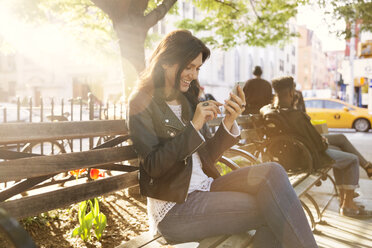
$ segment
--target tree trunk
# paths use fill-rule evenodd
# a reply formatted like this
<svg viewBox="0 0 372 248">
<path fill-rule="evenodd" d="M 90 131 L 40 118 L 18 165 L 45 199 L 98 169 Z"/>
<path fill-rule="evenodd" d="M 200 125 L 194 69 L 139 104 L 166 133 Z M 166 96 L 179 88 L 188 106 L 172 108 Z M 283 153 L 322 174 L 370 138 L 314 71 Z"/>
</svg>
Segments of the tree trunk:
<svg viewBox="0 0 372 248">
<path fill-rule="evenodd" d="M 135 25 L 128 24 L 124 24 L 114 25 L 116 31 L 119 39 L 119 44 L 121 52 L 122 57 L 126 59 L 131 62 L 138 72 L 141 72 L 145 67 L 145 63 L 144 46 L 147 33 L 148 29 L 139 23 Z"/>
<path fill-rule="evenodd" d="M 144 48 L 146 36 L 149 29 L 165 16 L 169 10 L 178 0 L 164 0 L 156 8 L 146 15 L 144 13 L 148 5 L 149 0 L 91 0 L 95 5 L 103 10 L 109 16 L 113 23 L 114 28 L 118 36 L 120 49 L 121 53 L 124 78 L 124 86 L 126 100 L 133 88 L 134 88 L 134 84 L 139 74 L 145 67 L 145 61 Z"/>
<path fill-rule="evenodd" d="M 124 78 L 124 85 L 125 97 L 127 98 L 133 90 L 137 79 L 139 74 L 145 67 L 145 58 L 144 49 L 145 41 L 148 30 L 140 21 L 135 25 L 134 25 L 127 21 L 119 23 L 114 23 L 114 27 L 117 33 L 119 39 L 119 43 L 122 59 L 122 63 Z"/>
</svg>

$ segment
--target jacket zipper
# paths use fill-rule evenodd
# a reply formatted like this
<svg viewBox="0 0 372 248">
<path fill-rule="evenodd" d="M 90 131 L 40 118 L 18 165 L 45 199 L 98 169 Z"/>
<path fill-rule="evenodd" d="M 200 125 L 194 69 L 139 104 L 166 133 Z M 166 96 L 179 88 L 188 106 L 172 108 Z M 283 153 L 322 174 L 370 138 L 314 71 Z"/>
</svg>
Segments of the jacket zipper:
<svg viewBox="0 0 372 248">
<path fill-rule="evenodd" d="M 192 155 L 203 143 L 203 142 L 199 145 L 190 153 L 183 159 L 185 166 L 187 166 L 187 158 L 191 156 L 192 156 Z M 186 202 L 186 201 L 188 197 L 188 190 L 190 185 L 191 177 L 188 183 L 187 190 L 184 202 Z M 181 130 L 183 130 L 177 127 L 167 124 L 165 124 L 165 126 L 173 128 L 180 131 Z M 152 185 L 151 183 L 153 183 L 152 179 L 151 178 L 150 183 Z"/>
<path fill-rule="evenodd" d="M 184 202 L 186 202 L 188 197 L 188 191 L 190 184 L 191 180 L 191 176 L 190 179 L 188 183 L 187 189 Z M 187 158 L 188 158 L 187 156 L 184 160 L 185 166 L 187 166 Z M 192 161 L 191 162 L 192 164 Z"/>
<path fill-rule="evenodd" d="M 183 161 L 184 161 L 185 166 L 187 166 L 187 158 L 191 156 L 192 156 L 192 154 L 204 143 L 202 143 L 196 147 L 192 152 L 187 155 Z M 187 190 L 189 189 L 191 178 L 190 179 L 188 183 Z M 185 203 L 186 201 L 188 196 L 188 192 L 187 191 L 185 198 Z"/>
<path fill-rule="evenodd" d="M 184 158 L 185 163 L 186 163 L 186 159 L 194 153 L 203 143 L 202 141 L 202 143 L 198 145 L 195 149 Z"/>
</svg>

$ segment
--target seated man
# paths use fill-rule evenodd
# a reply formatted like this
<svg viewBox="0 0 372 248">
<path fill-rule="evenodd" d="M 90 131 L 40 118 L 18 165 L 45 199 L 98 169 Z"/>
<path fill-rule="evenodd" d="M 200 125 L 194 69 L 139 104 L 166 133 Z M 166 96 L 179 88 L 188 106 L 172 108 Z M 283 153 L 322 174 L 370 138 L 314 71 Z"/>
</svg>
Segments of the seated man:
<svg viewBox="0 0 372 248">
<path fill-rule="evenodd" d="M 359 178 L 358 157 L 353 154 L 328 148 L 328 145 L 322 137 L 311 124 L 310 119 L 306 114 L 299 110 L 293 109 L 293 99 L 295 92 L 293 77 L 284 77 L 272 80 L 272 85 L 275 91 L 275 103 L 264 106 L 261 110 L 261 114 L 266 115 L 277 113 L 281 118 L 285 120 L 289 131 L 285 134 L 300 137 L 310 151 L 314 161 L 314 165 L 319 168 L 329 165 L 333 161 L 332 166 L 336 183 L 340 196 L 340 214 L 345 216 L 356 217 L 372 216 L 372 211 L 365 210 L 354 203 L 354 191 L 358 186 Z"/>
<path fill-rule="evenodd" d="M 330 148 L 338 149 L 345 152 L 351 153 L 355 155 L 359 158 L 359 164 L 366 172 L 367 176 L 371 179 L 372 179 L 372 163 L 366 160 L 359 152 L 351 143 L 344 134 L 323 134 L 324 135 L 321 135 L 327 139 L 327 143 L 332 147 Z M 295 90 L 295 92 L 293 106 L 295 109 L 300 110 L 306 113 L 306 108 L 301 91 Z"/>
</svg>

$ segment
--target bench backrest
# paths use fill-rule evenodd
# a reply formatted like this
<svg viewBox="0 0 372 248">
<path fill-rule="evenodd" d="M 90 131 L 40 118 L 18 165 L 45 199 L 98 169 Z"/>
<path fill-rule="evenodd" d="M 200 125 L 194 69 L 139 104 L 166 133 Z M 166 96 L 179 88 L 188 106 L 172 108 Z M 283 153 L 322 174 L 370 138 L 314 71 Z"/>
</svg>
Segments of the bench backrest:
<svg viewBox="0 0 372 248">
<path fill-rule="evenodd" d="M 20 218 L 35 215 L 52 209 L 64 207 L 77 202 L 119 190 L 138 184 L 136 160 L 137 156 L 128 140 L 128 134 L 124 120 L 101 120 L 99 121 L 65 122 L 37 123 L 12 123 L 0 125 L 0 142 L 3 146 L 0 149 L 0 174 L 0 185 L 3 189 L 0 193 L 0 206 L 10 213 L 13 217 Z M 11 144 L 24 144 L 30 142 L 44 142 L 64 139 L 85 138 L 97 139 L 103 136 L 111 138 L 104 143 L 94 147 L 90 150 L 68 153 L 54 154 L 46 156 L 18 151 Z M 112 176 L 107 176 L 102 179 L 94 181 L 87 180 L 88 176 L 82 177 L 77 181 L 74 177 L 64 173 L 83 168 L 98 168 L 117 172 Z M 29 197 L 13 197 L 28 191 Z M 45 192 L 49 186 L 54 186 L 52 190 Z M 63 187 L 55 187 L 63 183 Z"/>
<path fill-rule="evenodd" d="M 11 144 L 25 142 L 31 142 L 51 140 L 91 137 L 95 137 L 109 135 L 124 135 L 128 133 L 125 122 L 125 120 L 95 120 L 93 121 L 53 122 L 27 123 L 10 123 L 0 124 L 0 144 Z"/>
</svg>

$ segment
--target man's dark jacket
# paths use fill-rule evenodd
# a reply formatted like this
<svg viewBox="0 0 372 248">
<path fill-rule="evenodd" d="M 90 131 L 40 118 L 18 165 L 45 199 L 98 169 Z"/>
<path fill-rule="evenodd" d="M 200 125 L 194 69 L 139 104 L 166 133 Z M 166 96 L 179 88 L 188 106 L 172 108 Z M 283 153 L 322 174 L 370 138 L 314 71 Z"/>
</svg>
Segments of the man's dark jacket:
<svg viewBox="0 0 372 248">
<path fill-rule="evenodd" d="M 182 203 L 186 200 L 192 171 L 192 154 L 196 151 L 198 152 L 202 163 L 202 169 L 210 177 L 216 178 L 220 175 L 214 165 L 225 150 L 235 144 L 238 140 L 230 135 L 221 125 L 213 137 L 209 131 L 207 125 L 204 125 L 200 132 L 205 138 L 205 143 L 190 121 L 185 121 L 185 127 L 162 98 L 150 96 L 142 93 L 137 93 L 130 102 L 129 109 L 129 131 L 135 149 L 139 156 L 140 170 L 140 186 L 141 194 L 149 197 L 167 201 Z M 186 98 L 182 95 L 182 102 L 187 102 L 184 106 L 188 107 L 192 117 L 194 111 Z"/>
<path fill-rule="evenodd" d="M 312 156 L 313 160 L 313 168 L 316 169 L 331 165 L 335 161 L 325 152 L 328 148 L 328 145 L 322 137 L 311 123 L 310 118 L 307 114 L 299 110 L 291 108 L 281 108 L 272 104 L 270 104 L 263 107 L 260 111 L 265 120 L 276 118 L 283 124 L 283 134 L 293 136 L 306 145 L 310 152 Z"/>
</svg>

